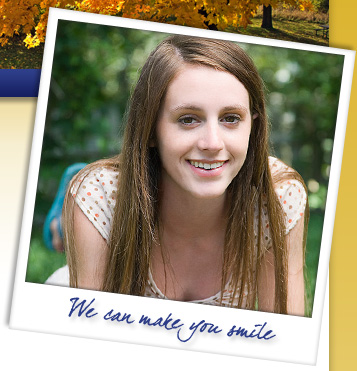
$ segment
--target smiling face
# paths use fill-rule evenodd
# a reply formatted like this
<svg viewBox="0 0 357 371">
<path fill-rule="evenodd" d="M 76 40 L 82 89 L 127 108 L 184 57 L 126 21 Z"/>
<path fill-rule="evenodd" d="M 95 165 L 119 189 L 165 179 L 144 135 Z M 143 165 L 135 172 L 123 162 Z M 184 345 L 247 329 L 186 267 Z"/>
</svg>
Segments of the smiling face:
<svg viewBox="0 0 357 371">
<path fill-rule="evenodd" d="M 159 115 L 156 132 L 157 145 L 162 165 L 162 184 L 163 189 L 190 195 L 197 198 L 214 198 L 222 196 L 233 179 L 237 175 L 243 164 L 247 153 L 252 119 L 249 107 L 249 94 L 241 82 L 232 74 L 204 66 L 185 65 L 169 85 Z"/>
</svg>

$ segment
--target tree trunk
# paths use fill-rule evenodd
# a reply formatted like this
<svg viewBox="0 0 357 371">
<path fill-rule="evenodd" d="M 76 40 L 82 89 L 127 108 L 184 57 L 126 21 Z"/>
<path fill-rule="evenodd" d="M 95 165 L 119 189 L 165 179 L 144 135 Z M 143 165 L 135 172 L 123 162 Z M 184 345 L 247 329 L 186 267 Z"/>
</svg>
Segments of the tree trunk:
<svg viewBox="0 0 357 371">
<path fill-rule="evenodd" d="M 272 9 L 271 5 L 267 6 L 263 6 L 263 16 L 262 23 L 261 27 L 264 28 L 269 29 L 273 29 L 272 18 Z"/>
</svg>

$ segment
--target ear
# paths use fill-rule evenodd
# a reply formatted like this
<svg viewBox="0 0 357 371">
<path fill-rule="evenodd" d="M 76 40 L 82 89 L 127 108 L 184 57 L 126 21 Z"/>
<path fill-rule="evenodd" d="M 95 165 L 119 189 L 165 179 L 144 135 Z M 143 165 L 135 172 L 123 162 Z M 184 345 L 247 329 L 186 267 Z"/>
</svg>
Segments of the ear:
<svg viewBox="0 0 357 371">
<path fill-rule="evenodd" d="M 258 113 L 254 113 L 252 117 L 253 121 L 254 120 L 260 115 Z"/>
</svg>

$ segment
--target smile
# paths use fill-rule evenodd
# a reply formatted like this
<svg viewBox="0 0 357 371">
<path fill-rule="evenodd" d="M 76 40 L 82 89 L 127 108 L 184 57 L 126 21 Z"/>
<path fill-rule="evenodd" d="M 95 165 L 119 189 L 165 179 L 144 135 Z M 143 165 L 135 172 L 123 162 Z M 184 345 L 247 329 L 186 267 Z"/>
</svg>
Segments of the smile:
<svg viewBox="0 0 357 371">
<path fill-rule="evenodd" d="M 193 161 L 189 160 L 190 164 L 197 168 L 199 168 L 207 170 L 215 169 L 221 167 L 222 167 L 225 162 L 226 161 L 219 162 L 209 163 Z"/>
</svg>

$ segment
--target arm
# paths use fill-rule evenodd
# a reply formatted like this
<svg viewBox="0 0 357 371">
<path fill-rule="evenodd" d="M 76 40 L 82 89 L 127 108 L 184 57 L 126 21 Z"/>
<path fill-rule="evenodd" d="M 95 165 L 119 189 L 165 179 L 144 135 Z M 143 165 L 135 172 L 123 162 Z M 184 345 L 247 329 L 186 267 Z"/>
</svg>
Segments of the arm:
<svg viewBox="0 0 357 371">
<path fill-rule="evenodd" d="M 108 254 L 108 248 L 106 242 L 90 221 L 83 213 L 79 207 L 75 204 L 74 209 L 74 233 L 76 254 L 77 272 L 77 280 L 79 288 L 96 290 L 100 290 L 102 287 L 104 276 L 106 262 Z"/>
<path fill-rule="evenodd" d="M 302 217 L 294 228 L 289 233 L 287 236 L 288 260 L 288 300 L 287 304 L 288 314 L 304 316 L 305 304 L 305 295 L 304 272 L 304 252 L 303 245 L 304 223 L 304 218 Z"/>
<path fill-rule="evenodd" d="M 288 291 L 287 306 L 288 314 L 303 316 L 304 314 L 304 272 L 303 268 L 304 264 L 303 242 L 304 224 L 304 219 L 303 216 L 286 236 L 287 241 L 288 263 Z M 265 254 L 262 260 L 262 265 L 258 279 L 258 309 L 261 311 L 270 312 L 274 312 L 275 285 L 274 262 L 274 254 L 271 248 Z"/>
</svg>

